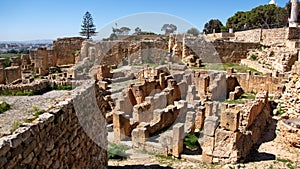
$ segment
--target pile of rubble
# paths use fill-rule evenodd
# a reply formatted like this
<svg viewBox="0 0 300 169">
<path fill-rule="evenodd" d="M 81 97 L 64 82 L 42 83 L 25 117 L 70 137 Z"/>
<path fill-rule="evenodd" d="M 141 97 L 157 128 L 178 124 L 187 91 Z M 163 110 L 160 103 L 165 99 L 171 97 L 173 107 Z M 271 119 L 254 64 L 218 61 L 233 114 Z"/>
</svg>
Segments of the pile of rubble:
<svg viewBox="0 0 300 169">
<path fill-rule="evenodd" d="M 264 68 L 271 70 L 276 70 L 280 72 L 283 72 L 290 71 L 292 66 L 297 59 L 297 52 L 295 49 L 291 49 L 284 46 L 273 46 L 269 47 L 261 45 L 258 49 L 253 49 L 248 52 L 248 54 L 247 59 L 255 61 Z"/>
<path fill-rule="evenodd" d="M 285 143 L 289 144 L 292 146 L 296 147 L 300 147 L 300 95 L 299 97 L 300 89 L 300 80 L 297 75 L 293 75 L 290 79 L 289 83 L 286 84 L 286 88 L 280 100 L 279 104 L 277 108 L 278 113 L 282 114 L 281 116 L 282 120 L 280 124 L 281 137 Z"/>
</svg>

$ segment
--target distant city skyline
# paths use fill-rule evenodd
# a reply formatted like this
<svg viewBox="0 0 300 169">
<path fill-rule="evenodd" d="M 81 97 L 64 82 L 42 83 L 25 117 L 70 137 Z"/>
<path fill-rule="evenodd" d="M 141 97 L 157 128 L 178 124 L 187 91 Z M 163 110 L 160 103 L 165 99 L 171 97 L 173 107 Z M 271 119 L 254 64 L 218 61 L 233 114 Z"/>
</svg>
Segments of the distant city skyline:
<svg viewBox="0 0 300 169">
<path fill-rule="evenodd" d="M 144 31 L 151 31 L 157 33 L 163 33 L 160 29 L 164 22 L 173 22 L 179 24 L 178 29 L 179 32 L 184 32 L 192 26 L 202 30 L 205 23 L 211 19 L 220 19 L 224 25 L 227 19 L 232 16 L 238 11 L 248 11 L 257 6 L 267 4 L 271 1 L 269 0 L 229 0 L 203 1 L 195 0 L 187 1 L 171 0 L 157 1 L 159 0 L 147 1 L 134 0 L 128 1 L 109 1 L 89 0 L 85 1 L 73 0 L 54 0 L 50 1 L 26 0 L 2 0 L 0 3 L 0 18 L 1 22 L 0 41 L 23 41 L 28 40 L 51 39 L 66 37 L 79 36 L 83 15 L 87 10 L 91 13 L 99 35 L 93 39 L 98 40 L 104 37 L 108 36 L 111 31 L 111 28 L 116 22 L 120 27 L 125 26 L 132 28 L 131 34 L 137 25 Z M 278 6 L 283 7 L 289 0 L 275 0 Z M 153 18 L 147 17 L 153 14 Z"/>
</svg>

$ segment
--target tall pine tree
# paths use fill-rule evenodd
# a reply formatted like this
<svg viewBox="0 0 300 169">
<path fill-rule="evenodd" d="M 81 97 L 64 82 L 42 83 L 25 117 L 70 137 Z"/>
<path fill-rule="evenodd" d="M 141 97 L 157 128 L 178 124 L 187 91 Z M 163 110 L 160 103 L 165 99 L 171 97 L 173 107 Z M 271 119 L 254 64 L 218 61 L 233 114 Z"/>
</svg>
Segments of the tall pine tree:
<svg viewBox="0 0 300 169">
<path fill-rule="evenodd" d="M 86 36 L 88 40 L 89 38 L 90 40 L 91 36 L 95 36 L 97 34 L 95 25 L 94 25 L 92 16 L 91 15 L 88 11 L 87 11 L 84 16 L 83 18 L 83 22 L 82 22 L 80 35 L 85 36 Z"/>
</svg>

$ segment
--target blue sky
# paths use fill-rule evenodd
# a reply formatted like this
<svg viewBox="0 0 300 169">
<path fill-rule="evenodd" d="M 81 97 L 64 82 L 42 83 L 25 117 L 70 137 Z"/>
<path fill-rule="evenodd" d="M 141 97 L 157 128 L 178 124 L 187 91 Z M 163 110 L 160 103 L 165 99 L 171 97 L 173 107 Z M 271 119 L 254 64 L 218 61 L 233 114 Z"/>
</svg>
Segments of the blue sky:
<svg viewBox="0 0 300 169">
<path fill-rule="evenodd" d="M 0 0 L 0 21 L 1 26 L 0 37 L 0 41 L 17 40 L 54 39 L 64 37 L 79 36 L 78 32 L 80 31 L 83 15 L 87 10 L 91 13 L 99 35 L 93 39 L 100 39 L 110 33 L 111 27 L 116 23 L 120 26 L 127 26 L 133 29 L 138 25 L 145 31 L 152 31 L 158 33 L 162 33 L 160 29 L 163 23 L 166 22 L 178 24 L 178 31 L 186 31 L 189 27 L 194 26 L 202 30 L 205 23 L 211 19 L 220 19 L 225 25 L 227 18 L 233 16 L 236 11 L 243 11 L 250 10 L 255 7 L 260 5 L 267 4 L 270 0 L 190 0 L 186 1 L 182 0 L 130 0 L 126 1 L 116 0 L 112 1 L 108 0 L 31 0 Z M 289 0 L 275 0 L 280 7 L 284 6 Z"/>
</svg>

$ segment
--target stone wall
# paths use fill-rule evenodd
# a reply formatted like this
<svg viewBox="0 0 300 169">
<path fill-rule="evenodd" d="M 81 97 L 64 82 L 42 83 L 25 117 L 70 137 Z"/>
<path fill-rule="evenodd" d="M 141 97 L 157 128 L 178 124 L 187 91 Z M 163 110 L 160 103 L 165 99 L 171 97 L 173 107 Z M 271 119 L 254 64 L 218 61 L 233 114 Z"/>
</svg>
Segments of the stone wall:
<svg viewBox="0 0 300 169">
<path fill-rule="evenodd" d="M 252 75 L 250 71 L 247 72 L 249 73 L 235 73 L 230 76 L 227 76 L 227 80 L 228 84 L 230 79 L 231 78 L 236 78 L 238 85 L 242 87 L 242 89 L 246 92 L 258 92 L 263 90 L 267 90 L 269 93 L 273 94 L 278 93 L 282 93 L 284 89 L 284 85 L 282 83 L 283 80 L 285 80 L 285 78 L 283 74 L 281 74 L 277 77 L 272 76 L 271 72 L 265 75 Z M 228 85 L 228 86 L 230 85 L 229 83 Z"/>
<path fill-rule="evenodd" d="M 169 49 L 172 49 L 173 57 L 177 57 L 181 59 L 184 63 L 188 64 L 195 63 L 199 58 L 204 63 L 228 63 L 239 62 L 243 59 L 247 58 L 247 54 L 250 49 L 256 49 L 260 46 L 258 42 L 235 42 L 222 40 L 206 41 L 205 37 L 184 37 L 180 41 L 177 37 L 175 43 L 174 40 L 168 43 L 174 47 L 170 46 Z"/>
<path fill-rule="evenodd" d="M 299 39 L 300 35 L 300 29 L 297 27 L 289 27 L 288 32 L 288 39 L 290 40 Z"/>
<path fill-rule="evenodd" d="M 58 81 L 54 80 L 42 79 L 43 80 L 34 81 L 30 83 L 25 84 L 9 85 L 0 85 L 0 93 L 8 93 L 27 92 L 41 92 L 46 91 L 48 90 L 50 86 L 72 86 L 76 87 L 76 86 L 81 83 L 76 83 L 73 81 Z"/>
<path fill-rule="evenodd" d="M 94 100 L 99 94 L 99 90 L 95 89 L 95 83 L 91 81 L 82 86 L 77 88 L 72 95 L 68 96 L 64 101 L 58 103 L 54 108 L 43 114 L 39 115 L 39 117 L 31 123 L 24 123 L 11 135 L 5 136 L 0 139 L 0 164 L 1 168 L 107 168 L 107 153 L 106 149 L 107 145 L 107 137 L 105 121 L 101 112 L 94 111 L 97 104 L 93 106 Z M 83 122 L 89 122 L 89 130 L 86 130 L 87 124 Z M 90 113 L 84 112 L 82 110 L 90 111 Z"/>
<path fill-rule="evenodd" d="M 203 136 L 199 140 L 202 150 L 202 158 L 203 162 L 212 163 L 222 163 L 239 162 L 243 162 L 254 146 L 259 140 L 265 128 L 269 121 L 270 117 L 270 106 L 268 102 L 268 92 L 262 92 L 257 94 L 255 101 L 248 102 L 248 103 L 242 106 L 236 106 L 224 104 L 218 107 L 220 107 L 221 116 L 219 117 L 217 109 L 215 106 L 207 106 L 205 111 L 211 113 L 205 113 L 211 116 L 206 116 L 204 124 Z"/>
<path fill-rule="evenodd" d="M 260 43 L 267 46 L 279 44 L 284 43 L 288 40 L 299 39 L 300 30 L 299 28 L 295 28 L 287 27 L 289 28 L 284 28 L 264 29 L 254 29 L 250 30 L 240 31 L 234 33 L 234 36 L 230 37 L 230 40 L 235 41 L 242 41 L 247 42 Z M 207 40 L 212 41 L 216 39 L 220 39 L 225 37 L 220 33 L 216 33 L 214 34 L 209 34 L 205 36 Z"/>
<path fill-rule="evenodd" d="M 103 41 L 95 43 L 86 41 L 83 45 L 81 49 L 81 56 L 76 60 L 81 62 L 84 58 L 88 58 L 96 64 L 100 65 L 101 64 L 108 65 L 131 64 L 138 64 L 150 62 L 157 63 L 161 61 L 162 57 L 166 56 L 167 48 L 167 41 L 152 40 L 140 41 L 134 41 L 120 40 L 118 41 Z"/>
<path fill-rule="evenodd" d="M 78 37 L 72 37 L 70 38 L 60 38 L 53 42 L 53 57 L 55 58 L 54 61 L 54 63 L 56 59 L 56 64 L 54 65 L 63 65 L 74 64 L 75 62 L 75 57 L 76 51 L 80 51 L 82 43 L 85 39 L 86 38 Z"/>
<path fill-rule="evenodd" d="M 238 63 L 243 59 L 247 58 L 247 54 L 249 50 L 258 48 L 259 47 L 259 43 L 245 42 L 239 42 L 221 41 L 216 41 L 212 42 L 215 48 L 218 53 L 218 56 L 222 62 L 223 63 Z"/>
<path fill-rule="evenodd" d="M 46 75 L 48 73 L 49 65 L 48 59 L 50 58 L 50 54 L 52 50 L 48 51 L 50 50 L 46 48 L 37 48 L 39 49 L 32 50 L 30 51 L 30 55 L 33 60 L 34 65 L 34 69 L 35 73 L 36 73 L 43 76 L 44 75 Z"/>
<path fill-rule="evenodd" d="M 9 84 L 15 81 L 16 80 L 21 79 L 22 75 L 21 77 L 21 70 L 20 66 L 10 66 L 12 67 L 8 67 L 4 69 L 4 73 L 5 81 L 6 84 Z"/>
<path fill-rule="evenodd" d="M 194 73 L 194 75 L 195 85 L 199 96 L 201 101 L 210 100 L 217 100 L 221 101 L 226 99 L 227 93 L 227 89 L 226 78 L 225 73 L 221 72 L 207 71 L 198 71 Z"/>
</svg>

